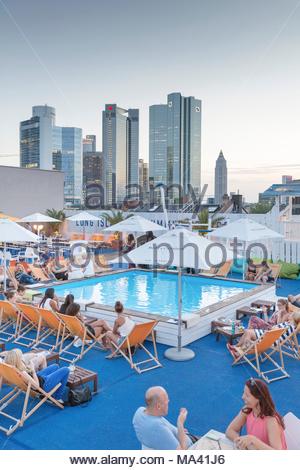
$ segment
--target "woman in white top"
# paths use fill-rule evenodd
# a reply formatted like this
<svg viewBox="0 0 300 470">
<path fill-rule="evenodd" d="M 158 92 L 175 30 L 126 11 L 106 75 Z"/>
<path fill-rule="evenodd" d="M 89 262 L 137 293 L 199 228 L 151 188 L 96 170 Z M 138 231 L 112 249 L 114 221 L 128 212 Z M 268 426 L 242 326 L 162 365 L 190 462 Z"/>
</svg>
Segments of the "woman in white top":
<svg viewBox="0 0 300 470">
<path fill-rule="evenodd" d="M 133 329 L 136 323 L 131 319 L 123 314 L 124 309 L 123 305 L 119 300 L 115 304 L 115 310 L 117 314 L 117 318 L 114 323 L 113 330 L 107 332 L 105 337 L 107 346 L 113 351 L 115 350 L 115 346 L 112 344 L 114 343 L 118 345 L 122 343 L 123 341 Z M 113 353 L 106 358 L 110 359 L 113 357 Z"/>
<path fill-rule="evenodd" d="M 54 313 L 58 313 L 60 312 L 58 299 L 55 293 L 55 292 L 54 288 L 47 288 L 44 294 L 44 296 L 39 305 L 39 307 L 53 311 Z"/>
</svg>

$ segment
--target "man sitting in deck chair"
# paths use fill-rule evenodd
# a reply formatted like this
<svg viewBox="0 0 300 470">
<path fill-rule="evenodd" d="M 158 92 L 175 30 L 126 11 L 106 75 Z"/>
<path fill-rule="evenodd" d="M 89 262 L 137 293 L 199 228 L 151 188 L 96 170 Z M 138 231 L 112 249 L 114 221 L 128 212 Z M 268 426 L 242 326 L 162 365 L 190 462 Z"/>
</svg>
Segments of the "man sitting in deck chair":
<svg viewBox="0 0 300 470">
<path fill-rule="evenodd" d="M 169 398 L 165 388 L 158 386 L 149 388 L 146 392 L 145 397 L 146 407 L 139 407 L 133 418 L 133 424 L 136 435 L 142 446 L 142 449 L 163 450 L 185 450 L 192 445 L 192 441 L 188 435 L 184 427 L 187 415 L 187 410 L 181 407 L 177 420 L 177 427 L 171 424 L 165 417 L 168 413 Z"/>
</svg>

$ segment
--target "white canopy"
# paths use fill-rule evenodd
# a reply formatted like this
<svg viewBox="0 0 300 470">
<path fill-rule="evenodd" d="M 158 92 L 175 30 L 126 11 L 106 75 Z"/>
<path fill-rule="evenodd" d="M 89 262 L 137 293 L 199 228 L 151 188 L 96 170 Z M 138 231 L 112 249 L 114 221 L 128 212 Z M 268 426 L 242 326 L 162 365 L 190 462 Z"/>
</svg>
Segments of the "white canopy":
<svg viewBox="0 0 300 470">
<path fill-rule="evenodd" d="M 209 234 L 209 238 L 215 238 L 232 239 L 236 237 L 239 240 L 245 242 L 251 242 L 267 240 L 285 238 L 281 234 L 270 229 L 264 225 L 260 224 L 249 218 L 242 218 L 235 221 L 224 226 L 218 228 Z"/>
<path fill-rule="evenodd" d="M 0 242 L 4 242 L 4 257 L 3 255 L 4 263 L 4 288 L 6 288 L 6 261 L 7 257 L 6 248 L 6 242 L 38 242 L 39 238 L 38 236 L 21 226 L 16 223 L 11 221 L 7 219 L 0 219 Z"/>
<path fill-rule="evenodd" d="M 211 241 L 192 232 L 184 228 L 176 228 L 141 246 L 133 250 L 125 255 L 111 261 L 113 263 L 130 263 L 137 264 L 158 265 L 166 267 L 171 266 L 176 266 L 182 268 L 208 269 L 213 265 L 217 265 L 223 263 L 228 258 L 232 259 L 232 252 L 224 247 L 226 254 L 226 259 L 224 259 L 221 248 L 213 245 Z"/>
<path fill-rule="evenodd" d="M 133 216 L 128 218 L 118 223 L 104 229 L 103 232 L 114 232 L 119 231 L 117 232 L 139 233 L 145 233 L 149 231 L 155 232 L 159 232 L 166 231 L 166 228 L 147 219 L 143 217 L 138 215 Z"/>
<path fill-rule="evenodd" d="M 32 223 L 44 223 L 61 222 L 60 220 L 50 217 L 41 213 L 34 213 L 32 214 L 22 218 L 20 221 L 21 222 Z"/>
<path fill-rule="evenodd" d="M 66 218 L 67 221 L 97 221 L 101 220 L 100 218 L 95 216 L 96 215 L 91 214 L 86 211 L 81 211 L 83 212 L 77 213 L 74 215 Z"/>
</svg>

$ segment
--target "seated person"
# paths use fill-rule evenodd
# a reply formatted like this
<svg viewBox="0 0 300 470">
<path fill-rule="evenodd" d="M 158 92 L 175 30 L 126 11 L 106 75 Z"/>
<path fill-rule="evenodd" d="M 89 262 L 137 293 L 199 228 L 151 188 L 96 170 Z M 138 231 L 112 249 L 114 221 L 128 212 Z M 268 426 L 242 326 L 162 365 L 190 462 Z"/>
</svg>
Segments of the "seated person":
<svg viewBox="0 0 300 470">
<path fill-rule="evenodd" d="M 14 349 L 9 351 L 8 350 L 4 360 L 5 363 L 13 366 L 19 371 L 26 382 L 41 387 L 46 392 L 51 391 L 56 385 L 60 384 L 59 388 L 54 392 L 53 397 L 59 402 L 63 404 L 64 403 L 63 398 L 70 371 L 68 367 L 61 367 L 56 364 L 53 364 L 36 372 L 36 366 L 32 360 L 29 360 L 26 365 L 26 360 L 20 349 Z"/>
<path fill-rule="evenodd" d="M 74 295 L 70 294 L 68 294 L 65 298 L 65 299 L 59 310 L 59 313 L 64 314 L 65 314 L 68 307 L 73 303 L 74 303 Z"/>
<path fill-rule="evenodd" d="M 129 234 L 127 238 L 125 246 L 123 248 L 123 253 L 128 253 L 134 249 L 136 245 L 136 242 L 133 234 Z"/>
<path fill-rule="evenodd" d="M 239 357 L 241 350 L 246 349 L 250 346 L 253 342 L 262 337 L 266 330 L 258 329 L 246 329 L 236 345 L 231 345 L 227 342 L 227 348 L 234 358 Z M 300 322 L 300 312 L 296 312 L 288 316 L 290 317 L 283 321 L 273 326 L 271 329 L 280 328 L 284 328 L 287 330 L 284 334 L 284 338 L 286 338 L 292 334 L 295 330 Z"/>
<path fill-rule="evenodd" d="M 39 253 L 40 264 L 43 268 L 46 265 L 51 258 L 51 256 L 49 252 L 49 249 L 47 249 L 44 251 Z"/>
<path fill-rule="evenodd" d="M 40 308 L 43 308 L 51 311 L 55 313 L 60 313 L 58 296 L 56 296 L 54 288 L 47 288 L 45 292 L 44 291 L 44 296 L 41 301 L 39 305 Z"/>
<path fill-rule="evenodd" d="M 32 363 L 36 372 L 43 369 L 47 367 L 46 355 L 46 351 L 39 351 L 33 352 L 29 352 L 23 353 L 22 359 L 23 361 L 26 366 L 30 366 L 30 363 Z M 19 349 L 14 349 L 7 351 L 3 351 L 0 355 L 3 359 L 8 355 L 14 354 L 21 355 L 19 354 L 23 352 Z"/>
<path fill-rule="evenodd" d="M 81 316 L 80 311 L 80 305 L 74 302 L 70 304 L 66 310 L 65 315 L 74 316 L 76 316 L 85 326 L 88 332 L 90 332 L 93 336 L 97 338 L 103 334 L 110 329 L 110 328 L 104 320 L 99 319 L 92 321 L 88 321 L 88 318 Z"/>
<path fill-rule="evenodd" d="M 65 266 L 59 265 L 59 261 L 58 264 L 56 259 L 51 259 L 51 258 L 45 263 L 44 268 L 47 274 L 51 277 L 58 280 L 67 280 L 68 278 L 68 268 Z"/>
<path fill-rule="evenodd" d="M 113 326 L 113 329 L 109 328 L 106 332 L 105 339 L 105 343 L 113 352 L 115 349 L 113 342 L 118 345 L 122 343 L 135 326 L 135 322 L 130 318 L 124 315 L 123 312 L 124 308 L 122 303 L 118 300 L 115 304 L 115 312 L 118 314 Z M 107 355 L 107 359 L 111 359 L 114 355 L 112 354 L 108 356 Z"/>
<path fill-rule="evenodd" d="M 276 410 L 275 406 L 266 383 L 259 379 L 252 379 L 247 380 L 244 388 L 243 399 L 245 406 L 233 420 L 228 427 L 226 431 L 226 437 L 233 441 L 238 449 L 245 450 L 287 450 L 284 432 L 284 424 L 283 419 Z M 240 432 L 245 425 L 247 435 L 240 436 Z"/>
<path fill-rule="evenodd" d="M 263 260 L 260 268 L 254 279 L 256 281 L 262 282 L 264 284 L 268 282 L 274 282 L 274 278 L 272 275 L 272 270 L 267 263 L 267 261 Z"/>
<path fill-rule="evenodd" d="M 39 280 L 40 279 L 36 278 L 32 275 L 31 276 L 30 270 L 28 273 L 26 272 L 24 267 L 21 263 L 17 263 L 15 267 L 15 271 L 14 274 L 17 281 L 21 284 L 34 284 L 38 282 Z"/>
<path fill-rule="evenodd" d="M 269 330 L 275 325 L 282 322 L 286 321 L 289 317 L 291 313 L 289 310 L 288 301 L 284 299 L 278 299 L 277 304 L 277 308 L 270 318 L 268 318 L 267 310 L 268 311 L 267 307 L 262 307 L 263 312 L 264 316 L 264 319 L 258 318 L 260 317 L 254 315 L 250 317 L 248 325 L 248 329 L 253 329 L 257 328 L 258 329 Z"/>
<path fill-rule="evenodd" d="M 19 284 L 17 288 L 16 295 L 16 302 L 22 303 L 26 301 L 25 295 L 26 291 L 26 287 L 21 284 Z"/>
<path fill-rule="evenodd" d="M 169 399 L 168 395 L 165 389 L 159 386 L 155 386 L 147 389 L 145 396 L 146 407 L 139 407 L 135 413 L 133 420 L 133 425 L 137 438 L 140 442 L 143 448 L 158 450 L 185 450 L 192 445 L 192 441 L 188 436 L 184 426 L 187 415 L 187 410 L 181 407 L 177 420 L 177 427 L 170 423 L 165 417 L 168 413 Z"/>
<path fill-rule="evenodd" d="M 289 302 L 294 306 L 298 308 L 300 308 L 300 294 L 299 294 L 295 296 L 293 295 L 288 295 L 288 297 L 287 297 Z"/>
<path fill-rule="evenodd" d="M 247 261 L 247 270 L 246 274 L 245 279 L 250 281 L 254 281 L 257 273 L 257 267 L 254 263 L 252 259 L 249 258 Z"/>
<path fill-rule="evenodd" d="M 84 272 L 82 267 L 84 266 L 84 261 L 81 256 L 78 256 L 74 257 L 74 262 L 70 261 L 68 268 L 68 279 L 71 280 L 82 279 L 84 276 Z"/>
</svg>

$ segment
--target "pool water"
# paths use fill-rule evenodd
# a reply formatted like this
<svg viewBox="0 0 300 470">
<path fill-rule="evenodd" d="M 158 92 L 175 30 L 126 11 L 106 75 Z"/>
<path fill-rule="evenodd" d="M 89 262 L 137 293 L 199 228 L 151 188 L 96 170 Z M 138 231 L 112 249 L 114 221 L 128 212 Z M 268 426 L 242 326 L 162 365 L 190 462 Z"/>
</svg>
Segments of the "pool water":
<svg viewBox="0 0 300 470">
<path fill-rule="evenodd" d="M 133 270 L 125 272 L 105 275 L 99 278 L 93 278 L 56 286 L 55 291 L 59 297 L 64 297 L 71 292 L 77 301 L 82 300 L 113 306 L 116 300 L 120 300 L 126 308 L 156 314 L 168 316 L 176 318 L 178 309 L 178 296 L 177 275 L 169 273 L 158 273 Z M 222 300 L 252 289 L 257 286 L 252 284 L 234 281 L 182 275 L 183 314 L 191 313 Z"/>
</svg>

